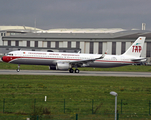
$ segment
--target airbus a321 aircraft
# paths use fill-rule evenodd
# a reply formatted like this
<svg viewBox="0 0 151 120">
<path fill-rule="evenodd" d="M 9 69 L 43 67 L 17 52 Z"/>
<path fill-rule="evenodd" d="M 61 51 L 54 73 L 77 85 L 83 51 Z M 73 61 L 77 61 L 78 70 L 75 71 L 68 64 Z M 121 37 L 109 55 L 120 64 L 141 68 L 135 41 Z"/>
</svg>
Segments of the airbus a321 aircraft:
<svg viewBox="0 0 151 120">
<path fill-rule="evenodd" d="M 79 73 L 79 69 L 76 68 L 81 67 L 94 67 L 99 68 L 116 67 L 128 65 L 132 65 L 133 64 L 138 63 L 145 59 L 139 56 L 141 55 L 146 37 L 139 37 L 129 48 L 124 54 L 120 55 L 116 55 L 98 54 L 90 54 L 72 53 L 54 52 L 50 52 L 30 51 L 14 51 L 10 52 L 5 56 L 2 57 L 2 61 L 9 63 L 18 64 L 18 67 L 17 72 L 19 72 L 20 71 L 19 66 L 20 68 L 20 64 L 35 65 L 48 65 L 50 70 L 69 70 L 70 73 L 76 72 L 74 73 Z M 73 69 L 74 67 L 75 69 L 75 70 Z"/>
</svg>

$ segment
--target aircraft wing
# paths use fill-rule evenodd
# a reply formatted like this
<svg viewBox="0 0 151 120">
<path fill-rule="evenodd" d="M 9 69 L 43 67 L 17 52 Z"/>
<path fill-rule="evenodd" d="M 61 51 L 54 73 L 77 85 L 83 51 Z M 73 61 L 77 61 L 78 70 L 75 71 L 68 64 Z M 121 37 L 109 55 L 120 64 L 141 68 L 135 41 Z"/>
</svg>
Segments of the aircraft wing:
<svg viewBox="0 0 151 120">
<path fill-rule="evenodd" d="M 100 57 L 92 59 L 88 59 L 75 61 L 70 61 L 70 64 L 74 66 L 75 65 L 80 65 L 81 67 L 82 64 L 86 64 L 90 62 L 93 62 L 98 59 L 103 59 L 105 55 L 106 54 L 102 54 Z"/>
</svg>

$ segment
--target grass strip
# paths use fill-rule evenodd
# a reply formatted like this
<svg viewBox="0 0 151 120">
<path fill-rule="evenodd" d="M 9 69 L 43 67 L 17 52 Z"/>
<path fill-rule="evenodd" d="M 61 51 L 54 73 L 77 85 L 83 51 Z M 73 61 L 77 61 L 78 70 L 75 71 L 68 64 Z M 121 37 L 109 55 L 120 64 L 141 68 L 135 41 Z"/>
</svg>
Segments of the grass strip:
<svg viewBox="0 0 151 120">
<path fill-rule="evenodd" d="M 146 66 L 142 65 L 142 66 L 137 65 L 139 66 L 134 65 L 130 65 L 128 66 L 117 67 L 111 68 L 90 68 L 86 67 L 80 68 L 79 67 L 80 71 L 126 71 L 133 72 L 131 71 L 136 72 L 151 72 L 151 68 L 150 66 Z M 20 69 L 23 70 L 49 70 L 49 67 L 48 66 L 34 65 L 21 65 Z M 0 62 L 0 69 L 15 69 L 13 70 L 17 69 L 17 66 L 19 65 L 15 64 L 12 64 L 8 63 Z"/>
<path fill-rule="evenodd" d="M 92 112 L 96 114 L 105 114 L 114 113 L 114 96 L 109 95 L 110 91 L 116 91 L 118 94 L 118 109 L 121 113 L 121 102 L 122 104 L 122 112 L 126 114 L 149 114 L 149 102 L 151 99 L 151 85 L 150 78 L 140 77 L 133 78 L 121 77 L 112 77 L 90 76 L 47 76 L 37 75 L 39 76 L 31 75 L 0 75 L 0 93 L 1 97 L 0 102 L 0 109 L 2 114 L 4 104 L 6 109 L 4 109 L 5 113 L 10 114 L 17 114 L 30 115 L 35 113 L 35 110 L 38 110 L 42 112 L 37 112 L 37 114 L 62 114 L 64 113 L 73 114 L 77 113 L 82 114 L 91 114 Z M 47 102 L 43 101 L 45 96 L 47 96 Z M 93 105 L 93 110 L 92 108 Z"/>
</svg>

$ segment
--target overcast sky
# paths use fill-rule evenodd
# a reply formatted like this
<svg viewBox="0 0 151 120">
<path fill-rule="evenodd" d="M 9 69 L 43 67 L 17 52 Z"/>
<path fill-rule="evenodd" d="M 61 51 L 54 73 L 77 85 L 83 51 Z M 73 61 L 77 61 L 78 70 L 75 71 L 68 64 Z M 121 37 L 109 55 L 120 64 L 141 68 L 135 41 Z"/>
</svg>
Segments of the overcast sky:
<svg viewBox="0 0 151 120">
<path fill-rule="evenodd" d="M 35 19 L 37 24 L 36 23 L 37 28 L 46 29 L 44 30 L 55 28 L 114 28 L 133 29 L 133 28 L 137 29 L 141 29 L 141 25 L 142 23 L 146 23 L 146 28 L 147 30 L 151 30 L 151 0 L 0 0 L 0 26 L 4 25 L 8 26 L 9 25 L 17 25 L 21 26 L 23 25 L 27 26 L 34 27 Z"/>
</svg>

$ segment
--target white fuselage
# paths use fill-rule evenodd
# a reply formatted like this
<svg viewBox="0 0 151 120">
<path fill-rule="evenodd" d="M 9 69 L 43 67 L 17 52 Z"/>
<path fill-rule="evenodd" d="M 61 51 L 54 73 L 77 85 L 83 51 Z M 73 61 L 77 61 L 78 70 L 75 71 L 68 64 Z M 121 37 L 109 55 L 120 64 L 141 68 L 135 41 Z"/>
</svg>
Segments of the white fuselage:
<svg viewBox="0 0 151 120">
<path fill-rule="evenodd" d="M 56 63 L 61 62 L 69 62 L 74 61 L 85 60 L 97 58 L 101 56 L 101 54 L 89 54 L 71 53 L 67 53 L 53 52 L 49 52 L 31 51 L 12 51 L 14 52 L 10 52 L 6 57 L 8 58 L 3 58 L 3 61 L 6 62 L 17 64 L 21 64 L 38 65 L 47 65 L 51 66 L 52 65 L 56 65 Z M 89 62 L 77 67 L 86 67 L 84 66 L 91 67 L 104 67 L 102 68 L 111 67 L 116 67 L 120 66 L 133 64 L 134 62 L 131 61 L 132 57 L 128 56 L 120 55 L 107 55 L 107 53 L 103 59 L 98 59 L 92 62 Z"/>
</svg>

